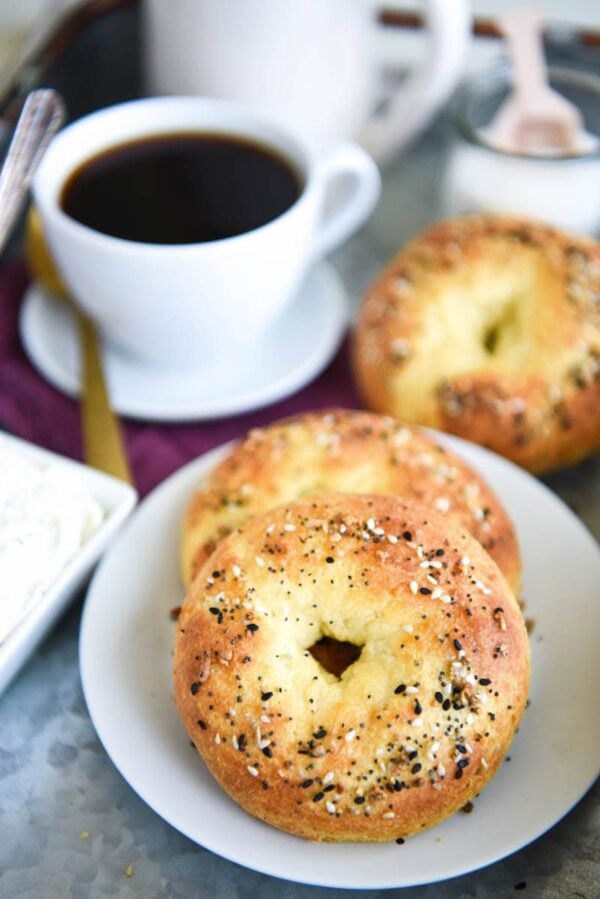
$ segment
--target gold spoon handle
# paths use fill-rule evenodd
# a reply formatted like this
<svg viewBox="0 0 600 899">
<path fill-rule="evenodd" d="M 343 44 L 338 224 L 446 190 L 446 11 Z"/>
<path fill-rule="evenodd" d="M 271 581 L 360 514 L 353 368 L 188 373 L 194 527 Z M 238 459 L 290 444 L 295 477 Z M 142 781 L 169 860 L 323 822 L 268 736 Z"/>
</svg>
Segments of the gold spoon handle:
<svg viewBox="0 0 600 899">
<path fill-rule="evenodd" d="M 110 405 L 103 372 L 101 355 L 97 333 L 91 321 L 81 312 L 74 310 L 79 323 L 81 354 L 81 418 L 84 458 L 88 464 L 129 483 L 133 482 L 132 476 L 125 452 L 119 425 Z"/>
<path fill-rule="evenodd" d="M 97 333 L 93 324 L 73 303 L 57 271 L 44 239 L 40 218 L 36 210 L 31 208 L 28 216 L 26 236 L 26 251 L 30 270 L 34 277 L 50 290 L 55 296 L 67 302 L 77 322 L 80 337 L 81 421 L 84 460 L 93 467 L 131 483 L 133 479 L 127 458 L 118 420 L 111 407 L 104 377 L 101 353 Z"/>
</svg>

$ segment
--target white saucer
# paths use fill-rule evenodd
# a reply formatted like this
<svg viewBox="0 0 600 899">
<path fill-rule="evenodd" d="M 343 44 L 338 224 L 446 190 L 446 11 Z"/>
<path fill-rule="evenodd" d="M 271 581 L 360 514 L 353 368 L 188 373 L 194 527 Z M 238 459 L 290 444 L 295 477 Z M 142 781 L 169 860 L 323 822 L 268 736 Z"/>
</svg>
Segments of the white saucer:
<svg viewBox="0 0 600 899">
<path fill-rule="evenodd" d="M 312 380 L 327 364 L 337 349 L 349 319 L 346 293 L 338 275 L 328 263 L 320 263 L 310 272 L 289 309 L 248 355 L 218 371 L 203 372 L 194 369 L 164 370 L 120 353 L 109 345 L 103 351 L 105 372 L 112 405 L 116 412 L 129 417 L 159 421 L 177 421 L 217 418 L 249 411 L 270 404 L 295 392 Z M 21 307 L 20 326 L 21 337 L 28 356 L 40 373 L 60 390 L 73 397 L 78 396 L 80 390 L 78 338 L 73 315 L 65 303 L 58 301 L 39 284 L 35 283 L 28 288 Z"/>
</svg>

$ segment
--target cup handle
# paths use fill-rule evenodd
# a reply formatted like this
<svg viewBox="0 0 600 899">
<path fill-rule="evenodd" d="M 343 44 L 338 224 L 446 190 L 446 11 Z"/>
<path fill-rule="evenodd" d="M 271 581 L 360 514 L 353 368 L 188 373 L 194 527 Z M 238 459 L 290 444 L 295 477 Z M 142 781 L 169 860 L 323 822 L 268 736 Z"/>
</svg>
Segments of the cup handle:
<svg viewBox="0 0 600 899">
<path fill-rule="evenodd" d="M 334 201 L 334 208 L 323 212 L 321 221 L 314 236 L 310 257 L 316 260 L 326 255 L 350 237 L 370 215 L 376 204 L 380 193 L 381 181 L 378 167 L 369 155 L 357 145 L 350 143 L 345 143 L 336 146 L 326 157 L 317 164 L 316 176 L 320 184 L 321 203 L 327 206 L 328 194 L 331 199 L 332 188 L 338 183 L 348 182 L 343 196 Z"/>
<path fill-rule="evenodd" d="M 426 126 L 436 111 L 452 92 L 466 64 L 471 36 L 471 16 L 468 0 L 427 0 L 426 19 L 428 38 L 428 44 L 423 63 L 414 70 L 392 96 L 384 113 L 371 118 L 359 141 L 378 162 L 384 161 Z"/>
</svg>

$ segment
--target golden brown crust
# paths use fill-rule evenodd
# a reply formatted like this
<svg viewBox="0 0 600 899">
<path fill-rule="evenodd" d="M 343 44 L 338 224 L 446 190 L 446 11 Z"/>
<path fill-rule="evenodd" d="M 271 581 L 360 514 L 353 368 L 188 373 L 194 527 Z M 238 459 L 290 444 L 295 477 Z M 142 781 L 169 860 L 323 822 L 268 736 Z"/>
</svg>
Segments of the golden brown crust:
<svg viewBox="0 0 600 899">
<path fill-rule="evenodd" d="M 394 258 L 366 294 L 360 314 L 353 351 L 356 376 L 362 396 L 371 408 L 456 434 L 487 446 L 537 474 L 574 463 L 600 448 L 600 245 L 589 239 L 560 232 L 538 223 L 497 216 L 475 216 L 437 223 L 413 241 Z"/>
<path fill-rule="evenodd" d="M 332 492 L 367 493 L 402 496 L 422 503 L 457 519 L 490 552 L 517 594 L 520 586 L 521 565 L 518 541 L 512 524 L 501 504 L 483 479 L 455 454 L 441 446 L 421 429 L 372 413 L 337 409 L 311 413 L 277 422 L 266 428 L 252 430 L 222 461 L 195 494 L 187 508 L 182 537 L 182 568 L 184 581 L 188 587 L 194 574 L 226 533 L 244 523 L 250 516 L 309 494 Z"/>
<path fill-rule="evenodd" d="M 334 495 L 297 502 L 250 519 L 244 527 L 221 541 L 198 575 L 184 603 L 175 640 L 174 676 L 176 701 L 186 730 L 212 773 L 227 792 L 248 812 L 286 831 L 315 840 L 387 841 L 430 827 L 458 809 L 482 790 L 502 761 L 525 709 L 529 677 L 529 647 L 521 611 L 498 567 L 475 539 L 441 516 L 391 497 Z M 323 669 L 308 649 L 323 635 L 362 646 L 360 658 L 338 678 Z"/>
</svg>

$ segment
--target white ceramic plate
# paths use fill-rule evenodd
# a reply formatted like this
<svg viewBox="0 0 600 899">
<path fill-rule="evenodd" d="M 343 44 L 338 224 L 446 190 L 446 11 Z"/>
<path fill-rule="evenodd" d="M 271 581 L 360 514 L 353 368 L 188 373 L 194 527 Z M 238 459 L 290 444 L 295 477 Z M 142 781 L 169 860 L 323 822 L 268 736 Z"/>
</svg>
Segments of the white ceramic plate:
<svg viewBox="0 0 600 899">
<path fill-rule="evenodd" d="M 113 408 L 121 415 L 155 421 L 179 421 L 217 418 L 246 412 L 275 402 L 297 391 L 320 373 L 336 352 L 348 322 L 347 297 L 340 278 L 328 263 L 320 263 L 311 271 L 288 309 L 263 339 L 232 365 L 229 361 L 221 367 L 207 371 L 192 369 L 171 370 L 145 364 L 108 346 L 103 347 L 103 359 Z M 75 321 L 68 305 L 56 300 L 41 285 L 33 283 L 27 291 L 21 308 L 20 331 L 27 354 L 40 373 L 59 389 L 71 396 L 79 395 L 79 344 Z"/>
<path fill-rule="evenodd" d="M 42 467 L 59 464 L 78 473 L 88 490 L 104 510 L 104 520 L 90 538 L 68 562 L 43 596 L 29 611 L 24 618 L 0 645 L 0 694 L 34 650 L 81 587 L 104 550 L 134 506 L 137 498 L 135 490 L 127 484 L 79 463 L 48 451 L 2 432 L 0 436 L 0 446 Z M 5 589 L 7 585 L 0 585 L 0 589 Z"/>
<path fill-rule="evenodd" d="M 439 438 L 462 455 L 489 480 L 515 520 L 522 546 L 527 614 L 537 622 L 532 638 L 533 671 L 530 706 L 510 752 L 511 759 L 477 800 L 472 815 L 458 814 L 427 832 L 407 840 L 405 844 L 316 844 L 282 833 L 248 816 L 220 789 L 190 745 L 173 703 L 171 683 L 171 645 L 174 626 L 168 610 L 182 601 L 178 572 L 178 543 L 181 515 L 189 496 L 203 474 L 213 466 L 223 450 L 215 450 L 174 474 L 144 501 L 99 568 L 87 598 L 81 632 L 80 655 L 84 689 L 91 716 L 108 754 L 136 792 L 162 817 L 193 840 L 224 857 L 258 871 L 296 881 L 332 887 L 381 888 L 414 885 L 449 878 L 492 863 L 524 846 L 552 826 L 579 800 L 597 776 L 600 727 L 598 635 L 600 631 L 600 553 L 594 540 L 568 508 L 538 481 L 506 461 L 474 445 L 445 436 Z"/>
</svg>

